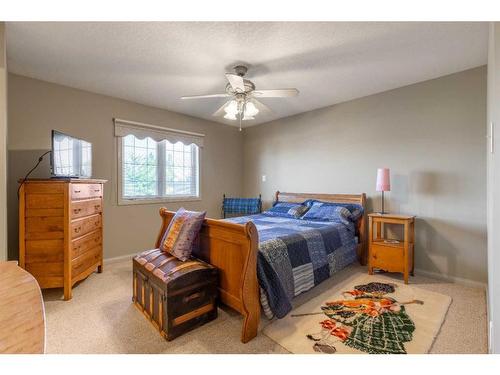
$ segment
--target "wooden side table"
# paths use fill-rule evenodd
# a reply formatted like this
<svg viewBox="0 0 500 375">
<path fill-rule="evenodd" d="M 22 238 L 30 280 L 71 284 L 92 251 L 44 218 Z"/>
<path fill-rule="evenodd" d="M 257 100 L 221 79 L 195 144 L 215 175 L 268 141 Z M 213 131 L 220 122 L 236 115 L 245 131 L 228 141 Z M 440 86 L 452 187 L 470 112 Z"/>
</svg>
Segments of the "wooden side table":
<svg viewBox="0 0 500 375">
<path fill-rule="evenodd" d="M 372 213 L 368 215 L 369 219 L 369 244 L 368 271 L 370 275 L 373 274 L 373 269 L 376 268 L 391 272 L 400 272 L 404 274 L 404 278 L 405 284 L 408 284 L 408 277 L 410 273 L 413 277 L 414 267 L 414 228 L 415 216 L 407 215 L 385 214 Z M 386 234 L 383 227 L 384 224 L 394 224 L 403 226 L 403 239 L 394 240 L 386 238 Z"/>
</svg>

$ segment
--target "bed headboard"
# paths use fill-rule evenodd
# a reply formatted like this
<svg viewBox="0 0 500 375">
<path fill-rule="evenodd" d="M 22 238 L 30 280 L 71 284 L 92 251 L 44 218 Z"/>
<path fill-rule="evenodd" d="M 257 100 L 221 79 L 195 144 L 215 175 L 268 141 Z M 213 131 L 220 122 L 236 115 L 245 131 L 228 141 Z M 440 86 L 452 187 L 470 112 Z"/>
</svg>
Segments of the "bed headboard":
<svg viewBox="0 0 500 375">
<path fill-rule="evenodd" d="M 277 191 L 275 195 L 275 201 L 288 202 L 295 202 L 300 203 L 306 200 L 311 199 L 334 203 L 346 203 L 359 204 L 364 208 L 365 212 L 358 222 L 357 229 L 359 239 L 358 250 L 358 258 L 361 264 L 366 264 L 367 248 L 366 219 L 366 193 L 356 194 L 330 194 L 308 193 L 293 193 Z"/>
</svg>

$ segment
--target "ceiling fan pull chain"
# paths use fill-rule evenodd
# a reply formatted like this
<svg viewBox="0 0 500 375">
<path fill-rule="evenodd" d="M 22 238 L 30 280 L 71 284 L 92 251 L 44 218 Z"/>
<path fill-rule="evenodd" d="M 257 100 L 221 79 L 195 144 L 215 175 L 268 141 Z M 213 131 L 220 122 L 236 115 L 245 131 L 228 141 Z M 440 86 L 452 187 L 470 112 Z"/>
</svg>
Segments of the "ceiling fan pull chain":
<svg viewBox="0 0 500 375">
<path fill-rule="evenodd" d="M 242 122 L 242 118 L 243 118 L 246 111 L 246 106 L 247 102 L 245 101 L 242 106 L 242 109 L 240 113 L 239 122 L 239 131 L 242 131 L 242 127 L 241 126 Z"/>
</svg>

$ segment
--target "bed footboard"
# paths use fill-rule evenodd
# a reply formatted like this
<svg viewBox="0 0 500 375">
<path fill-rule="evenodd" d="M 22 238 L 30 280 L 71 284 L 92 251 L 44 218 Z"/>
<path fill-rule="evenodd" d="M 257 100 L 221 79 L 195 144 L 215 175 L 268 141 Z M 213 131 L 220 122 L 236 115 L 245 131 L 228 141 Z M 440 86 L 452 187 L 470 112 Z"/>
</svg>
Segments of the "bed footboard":
<svg viewBox="0 0 500 375">
<path fill-rule="evenodd" d="M 242 314 L 244 318 L 241 336 L 241 340 L 244 344 L 254 338 L 257 334 L 260 318 L 260 312 L 259 291 L 257 277 L 257 266 L 258 234 L 255 226 L 251 221 L 243 225 L 205 218 L 200 234 L 200 246 L 193 251 L 193 255 L 213 265 L 219 269 L 219 286 L 220 298 L 223 303 Z M 175 213 L 161 207 L 162 226 L 156 242 L 158 248 L 164 233 Z"/>
</svg>

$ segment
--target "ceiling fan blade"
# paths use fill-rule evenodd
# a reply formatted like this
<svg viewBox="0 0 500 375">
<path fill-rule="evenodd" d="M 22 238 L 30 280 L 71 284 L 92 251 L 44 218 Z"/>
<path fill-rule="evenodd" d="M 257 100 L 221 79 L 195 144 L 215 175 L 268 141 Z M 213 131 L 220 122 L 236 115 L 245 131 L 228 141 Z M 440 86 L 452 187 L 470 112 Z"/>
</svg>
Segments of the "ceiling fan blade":
<svg viewBox="0 0 500 375">
<path fill-rule="evenodd" d="M 230 100 L 226 102 L 225 102 L 218 110 L 213 113 L 213 116 L 220 116 L 225 115 L 225 110 L 224 112 L 225 107 L 229 104 Z"/>
<path fill-rule="evenodd" d="M 272 113 L 272 110 L 267 106 L 261 102 L 255 99 L 256 98 L 252 98 L 251 97 L 250 102 L 252 102 L 259 111 L 260 112 L 264 114 L 268 114 Z"/>
<path fill-rule="evenodd" d="M 253 91 L 253 95 L 260 98 L 269 97 L 291 97 L 296 96 L 300 93 L 299 92 L 296 88 L 290 88 L 286 89 L 279 89 L 261 90 Z"/>
<path fill-rule="evenodd" d="M 200 95 L 186 96 L 182 96 L 181 99 L 197 99 L 210 98 L 229 97 L 230 95 L 226 93 L 220 93 L 222 94 L 218 94 Z"/>
<path fill-rule="evenodd" d="M 226 77 L 234 91 L 243 93 L 245 90 L 244 81 L 242 77 L 238 75 L 230 73 L 225 73 Z"/>
</svg>

